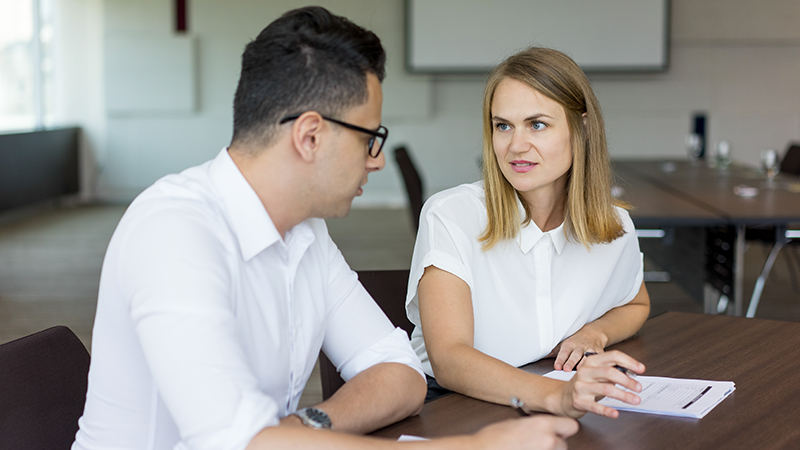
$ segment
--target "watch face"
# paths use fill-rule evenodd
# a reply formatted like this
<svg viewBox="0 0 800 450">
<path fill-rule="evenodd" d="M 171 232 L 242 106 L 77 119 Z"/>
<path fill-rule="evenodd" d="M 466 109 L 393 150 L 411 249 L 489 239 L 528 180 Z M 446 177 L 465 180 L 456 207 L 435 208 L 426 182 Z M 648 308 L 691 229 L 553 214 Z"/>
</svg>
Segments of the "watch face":
<svg viewBox="0 0 800 450">
<path fill-rule="evenodd" d="M 314 408 L 308 408 L 307 412 L 309 419 L 315 422 L 320 423 L 325 423 L 329 422 L 328 415 L 318 409 Z"/>
<path fill-rule="evenodd" d="M 309 407 L 298 411 L 298 416 L 302 419 L 303 423 L 313 428 L 320 429 L 331 429 L 332 427 L 331 421 L 328 415 L 322 410 L 313 407 Z"/>
</svg>

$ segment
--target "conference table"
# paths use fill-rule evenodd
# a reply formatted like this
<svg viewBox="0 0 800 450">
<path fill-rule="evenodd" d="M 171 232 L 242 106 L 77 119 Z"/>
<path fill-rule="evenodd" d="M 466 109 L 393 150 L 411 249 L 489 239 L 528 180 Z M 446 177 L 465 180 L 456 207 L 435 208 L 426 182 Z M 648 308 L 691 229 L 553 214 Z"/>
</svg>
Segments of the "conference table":
<svg viewBox="0 0 800 450">
<path fill-rule="evenodd" d="M 707 313 L 715 313 L 720 295 L 733 299 L 725 312 L 738 316 L 742 315 L 744 303 L 743 281 L 744 277 L 745 232 L 747 228 L 758 227 L 773 229 L 779 234 L 793 223 L 800 223 L 800 177 L 780 174 L 770 183 L 759 170 L 739 164 L 733 164 L 724 169 L 709 167 L 703 161 L 675 160 L 634 160 L 618 159 L 613 162 L 616 196 L 632 205 L 631 216 L 637 228 L 666 228 L 684 237 L 685 244 L 674 252 L 686 268 L 683 272 L 696 279 L 678 280 L 694 294 L 701 293 Z M 776 256 L 786 237 L 779 235 L 780 244 L 773 249 Z"/>
<path fill-rule="evenodd" d="M 736 389 L 701 420 L 621 411 L 617 420 L 589 414 L 580 419 L 580 431 L 568 439 L 569 449 L 647 450 L 670 449 L 690 450 L 697 449 L 800 449 L 800 417 L 797 406 L 800 402 L 800 385 L 797 381 L 800 365 L 800 323 L 678 312 L 668 312 L 648 320 L 636 336 L 608 348 L 622 350 L 647 365 L 646 375 L 736 382 Z M 403 434 L 432 438 L 451 435 L 474 433 L 484 426 L 498 421 L 519 417 L 519 412 L 508 406 L 489 403 L 452 393 L 426 404 L 421 413 L 375 432 L 374 436 L 396 439 Z M 552 370 L 553 359 L 546 359 L 523 367 L 526 371 L 542 374 Z"/>
</svg>

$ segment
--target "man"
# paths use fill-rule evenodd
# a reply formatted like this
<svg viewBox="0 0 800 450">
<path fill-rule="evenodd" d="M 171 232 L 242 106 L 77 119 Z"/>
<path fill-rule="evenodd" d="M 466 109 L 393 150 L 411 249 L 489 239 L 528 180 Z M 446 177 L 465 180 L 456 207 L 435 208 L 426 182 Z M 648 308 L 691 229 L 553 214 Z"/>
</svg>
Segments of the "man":
<svg viewBox="0 0 800 450">
<path fill-rule="evenodd" d="M 291 11 L 268 26 L 245 50 L 234 105 L 233 142 L 212 161 L 157 181 L 132 203 L 111 239 L 102 270 L 86 406 L 73 449 L 168 449 L 369 448 L 401 444 L 356 437 L 420 411 L 426 388 L 420 365 L 403 331 L 393 327 L 367 294 L 328 236 L 323 218 L 345 216 L 369 173 L 383 168 L 381 148 L 388 132 L 380 125 L 385 54 L 377 36 L 319 7 Z M 474 438 L 458 438 L 414 445 L 461 448 L 509 441 L 558 448 L 578 428 L 575 422 L 548 416 L 489 427 Z M 321 347 L 349 381 L 331 398 L 311 409 L 294 411 Z"/>
</svg>

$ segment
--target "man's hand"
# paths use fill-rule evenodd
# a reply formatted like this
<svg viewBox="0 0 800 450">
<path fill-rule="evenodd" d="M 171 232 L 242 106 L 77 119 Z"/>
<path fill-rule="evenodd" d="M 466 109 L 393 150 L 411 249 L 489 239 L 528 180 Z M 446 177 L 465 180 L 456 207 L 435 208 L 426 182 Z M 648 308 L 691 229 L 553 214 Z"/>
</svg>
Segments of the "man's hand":
<svg viewBox="0 0 800 450">
<path fill-rule="evenodd" d="M 579 428 L 578 422 L 573 419 L 542 414 L 535 416 L 501 422 L 482 429 L 476 436 L 476 449 L 512 449 L 562 450 L 567 448 L 566 439 L 576 433 Z"/>
</svg>

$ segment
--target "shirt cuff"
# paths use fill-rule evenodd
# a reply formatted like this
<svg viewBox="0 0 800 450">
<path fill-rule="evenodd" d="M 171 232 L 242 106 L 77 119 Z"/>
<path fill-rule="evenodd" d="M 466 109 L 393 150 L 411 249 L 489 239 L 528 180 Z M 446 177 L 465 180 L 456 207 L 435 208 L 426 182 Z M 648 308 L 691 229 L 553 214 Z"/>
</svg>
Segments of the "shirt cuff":
<svg viewBox="0 0 800 450">
<path fill-rule="evenodd" d="M 375 365 L 382 363 L 398 363 L 403 364 L 417 371 L 424 380 L 425 376 L 419 358 L 411 347 L 407 333 L 400 328 L 395 328 L 392 332 L 362 351 L 339 368 L 342 377 L 346 382 L 359 373 Z"/>
</svg>

